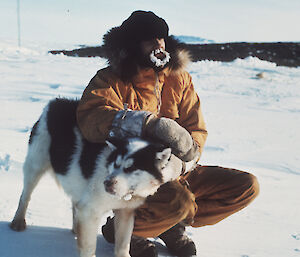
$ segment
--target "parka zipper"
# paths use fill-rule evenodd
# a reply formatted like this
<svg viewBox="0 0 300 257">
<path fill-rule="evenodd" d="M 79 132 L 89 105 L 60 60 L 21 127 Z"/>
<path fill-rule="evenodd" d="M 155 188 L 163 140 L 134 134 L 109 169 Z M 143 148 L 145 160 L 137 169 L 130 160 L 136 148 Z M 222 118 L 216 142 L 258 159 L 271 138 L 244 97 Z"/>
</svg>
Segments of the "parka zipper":
<svg viewBox="0 0 300 257">
<path fill-rule="evenodd" d="M 156 78 L 154 90 L 154 93 L 157 99 L 157 115 L 159 115 L 161 106 L 161 93 L 159 87 L 159 77 L 157 71 L 156 73 Z"/>
</svg>

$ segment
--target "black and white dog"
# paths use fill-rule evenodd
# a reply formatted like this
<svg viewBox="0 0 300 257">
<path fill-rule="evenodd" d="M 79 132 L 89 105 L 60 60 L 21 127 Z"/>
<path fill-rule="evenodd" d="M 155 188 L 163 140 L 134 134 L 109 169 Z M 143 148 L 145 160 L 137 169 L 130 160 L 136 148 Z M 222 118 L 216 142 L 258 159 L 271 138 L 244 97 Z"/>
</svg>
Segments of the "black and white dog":
<svg viewBox="0 0 300 257">
<path fill-rule="evenodd" d="M 24 177 L 24 187 L 15 216 L 11 224 L 12 230 L 21 231 L 26 228 L 25 215 L 32 192 L 42 176 L 48 170 L 54 171 L 57 180 L 71 199 L 73 206 L 73 230 L 77 235 L 77 242 L 80 257 L 90 257 L 95 256 L 97 233 L 101 217 L 106 211 L 113 210 L 115 214 L 115 257 L 129 257 L 129 247 L 134 221 L 134 209 L 141 205 L 147 196 L 154 194 L 162 184 L 175 179 L 181 174 L 181 161 L 170 153 L 172 149 L 137 138 L 132 138 L 125 141 L 108 142 L 103 144 L 90 143 L 82 137 L 76 124 L 76 109 L 79 101 L 63 99 L 55 99 L 46 106 L 41 116 L 32 129 L 29 141 L 28 153 L 23 167 Z"/>
</svg>

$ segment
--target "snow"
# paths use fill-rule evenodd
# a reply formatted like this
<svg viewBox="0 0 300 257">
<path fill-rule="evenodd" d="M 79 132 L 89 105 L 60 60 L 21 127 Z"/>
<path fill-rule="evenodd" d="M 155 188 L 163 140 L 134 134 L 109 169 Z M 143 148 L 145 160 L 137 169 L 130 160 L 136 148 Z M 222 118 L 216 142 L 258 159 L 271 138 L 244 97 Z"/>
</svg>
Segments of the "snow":
<svg viewBox="0 0 300 257">
<path fill-rule="evenodd" d="M 188 228 L 188 234 L 196 241 L 199 257 L 300 257 L 300 189 L 299 185 L 300 179 L 300 68 L 277 67 L 273 64 L 253 57 L 228 63 L 203 61 L 191 64 L 189 70 L 202 103 L 202 108 L 209 132 L 208 140 L 200 163 L 204 165 L 217 165 L 249 171 L 258 177 L 261 187 L 261 194 L 250 206 L 215 225 L 196 229 Z M 14 215 L 22 188 L 22 165 L 25 157 L 30 130 L 48 101 L 57 96 L 79 98 L 83 90 L 97 70 L 107 65 L 105 60 L 100 58 L 79 58 L 48 54 L 49 47 L 41 46 L 35 43 L 24 43 L 22 48 L 12 47 L 13 42 L 6 40 L 0 40 L 0 57 L 1 91 L 0 134 L 1 138 L 0 153 L 0 257 L 28 257 L 77 256 L 74 236 L 71 232 L 71 203 L 49 174 L 44 177 L 32 196 L 27 215 L 28 230 L 18 233 L 10 230 L 8 226 Z M 105 242 L 99 229 L 97 254 L 104 257 L 113 256 L 113 246 Z M 170 256 L 158 240 L 156 240 L 159 250 L 159 256 Z M 266 75 L 260 80 L 256 75 L 262 72 Z"/>
</svg>

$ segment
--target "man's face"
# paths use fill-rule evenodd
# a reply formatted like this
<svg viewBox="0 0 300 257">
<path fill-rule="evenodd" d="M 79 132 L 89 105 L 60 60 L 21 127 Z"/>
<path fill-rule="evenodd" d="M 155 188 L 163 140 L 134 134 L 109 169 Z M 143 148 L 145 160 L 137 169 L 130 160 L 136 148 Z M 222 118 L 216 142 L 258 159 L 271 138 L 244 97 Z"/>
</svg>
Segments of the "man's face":
<svg viewBox="0 0 300 257">
<path fill-rule="evenodd" d="M 165 42 L 164 38 L 154 38 L 154 39 L 141 42 L 140 46 L 142 54 L 142 64 L 145 66 L 151 67 L 157 69 L 162 69 L 169 61 L 170 57 L 169 53 L 165 51 Z"/>
<path fill-rule="evenodd" d="M 154 39 L 146 41 L 142 41 L 141 44 L 141 48 L 144 55 L 150 55 L 151 52 L 158 49 L 162 49 L 165 50 L 165 42 L 164 38 L 154 38 Z"/>
</svg>

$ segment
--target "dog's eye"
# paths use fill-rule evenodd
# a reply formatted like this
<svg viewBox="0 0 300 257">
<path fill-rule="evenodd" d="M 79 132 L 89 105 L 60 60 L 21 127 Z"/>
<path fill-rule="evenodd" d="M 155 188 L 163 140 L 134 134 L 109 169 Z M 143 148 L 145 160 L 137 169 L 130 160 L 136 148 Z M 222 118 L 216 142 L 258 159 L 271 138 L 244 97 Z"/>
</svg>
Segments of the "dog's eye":
<svg viewBox="0 0 300 257">
<path fill-rule="evenodd" d="M 124 167 L 126 168 L 130 168 L 133 164 L 134 163 L 133 159 L 129 158 L 131 159 L 127 159 L 124 163 Z"/>
<path fill-rule="evenodd" d="M 131 173 L 135 170 L 134 167 L 127 167 L 129 168 L 124 168 L 124 173 Z"/>
</svg>

